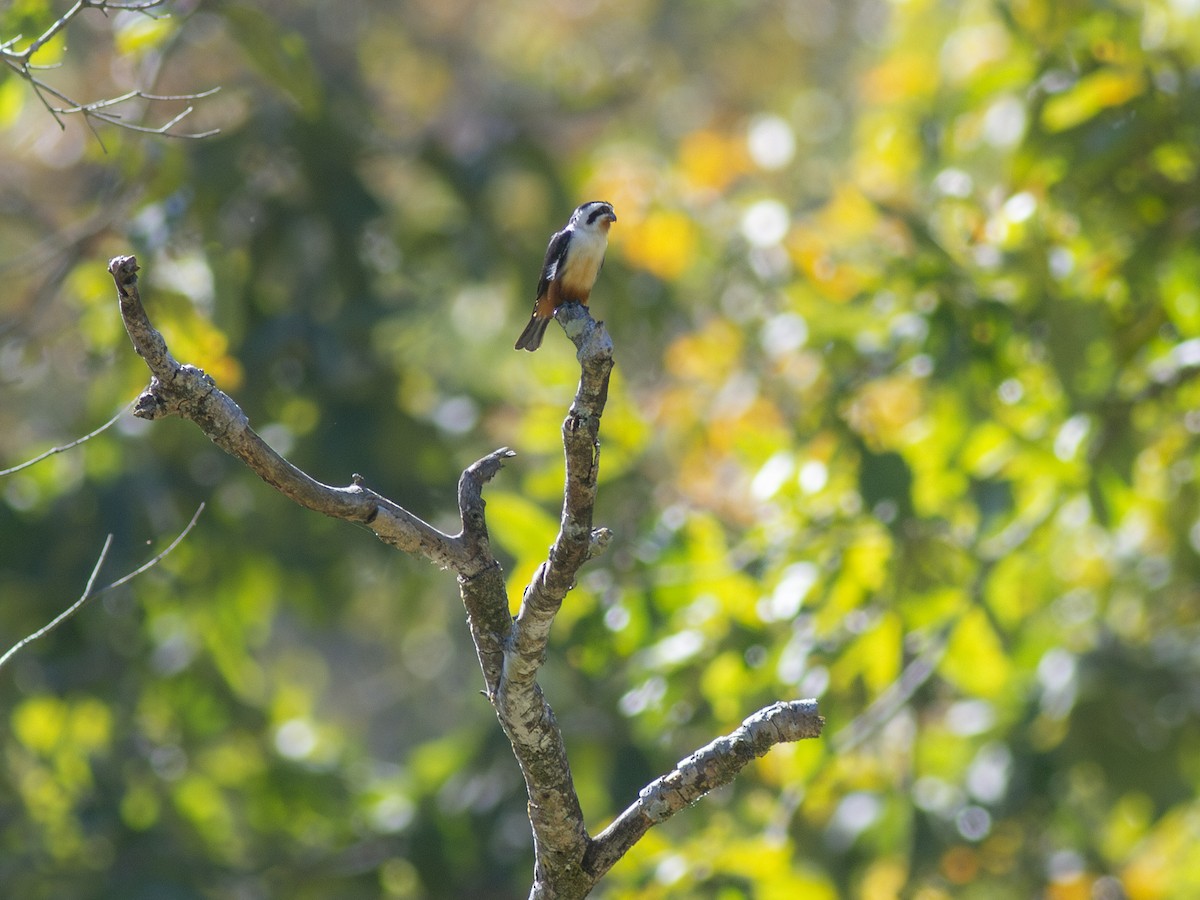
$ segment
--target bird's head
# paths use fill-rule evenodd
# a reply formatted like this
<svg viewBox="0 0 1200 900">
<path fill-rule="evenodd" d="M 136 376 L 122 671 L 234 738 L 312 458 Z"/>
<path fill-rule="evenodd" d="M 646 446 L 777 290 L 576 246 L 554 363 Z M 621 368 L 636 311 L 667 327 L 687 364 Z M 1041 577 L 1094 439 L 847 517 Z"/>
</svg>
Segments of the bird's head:
<svg viewBox="0 0 1200 900">
<path fill-rule="evenodd" d="M 618 221 L 611 203 L 604 201 L 589 201 L 576 208 L 571 218 L 571 225 L 578 229 L 595 230 L 607 232 L 612 223 Z"/>
</svg>

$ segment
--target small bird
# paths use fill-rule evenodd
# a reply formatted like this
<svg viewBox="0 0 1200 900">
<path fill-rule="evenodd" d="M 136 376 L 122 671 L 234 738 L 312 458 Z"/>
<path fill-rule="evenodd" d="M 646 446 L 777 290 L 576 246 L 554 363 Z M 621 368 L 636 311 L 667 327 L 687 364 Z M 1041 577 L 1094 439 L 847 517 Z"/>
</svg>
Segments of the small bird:
<svg viewBox="0 0 1200 900">
<path fill-rule="evenodd" d="M 515 349 L 534 351 L 541 345 L 546 328 L 559 306 L 572 300 L 586 305 L 605 256 L 609 228 L 617 218 L 610 203 L 603 201 L 589 201 L 576 208 L 566 226 L 551 237 L 543 265 L 531 318 L 515 344 Z"/>
</svg>

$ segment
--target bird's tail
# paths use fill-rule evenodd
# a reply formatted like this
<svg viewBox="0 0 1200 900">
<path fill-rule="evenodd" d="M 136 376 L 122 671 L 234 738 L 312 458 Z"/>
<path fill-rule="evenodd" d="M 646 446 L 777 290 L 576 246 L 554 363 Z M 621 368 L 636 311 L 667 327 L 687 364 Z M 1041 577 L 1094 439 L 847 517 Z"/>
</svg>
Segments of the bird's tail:
<svg viewBox="0 0 1200 900">
<path fill-rule="evenodd" d="M 535 314 L 531 318 L 516 342 L 514 349 L 524 349 L 531 352 L 537 350 L 541 345 L 545 331 L 550 321 L 550 317 L 540 317 Z"/>
</svg>

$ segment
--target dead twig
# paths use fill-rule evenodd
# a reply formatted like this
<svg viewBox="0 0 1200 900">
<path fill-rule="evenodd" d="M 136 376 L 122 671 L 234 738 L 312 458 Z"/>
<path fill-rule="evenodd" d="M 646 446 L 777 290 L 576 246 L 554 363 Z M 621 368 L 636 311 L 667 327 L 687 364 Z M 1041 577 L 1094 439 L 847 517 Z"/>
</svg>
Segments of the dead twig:
<svg viewBox="0 0 1200 900">
<path fill-rule="evenodd" d="M 112 543 L 112 534 L 107 536 L 84 590 L 75 602 L 46 625 L 20 640 L 0 657 L 0 669 L 25 646 L 49 634 L 74 615 L 90 600 L 127 583 L 135 577 L 154 567 L 173 551 L 186 537 L 194 527 L 206 504 L 201 503 L 186 527 L 164 550 L 139 567 L 99 590 L 94 590 L 94 584 L 106 559 Z"/>
<path fill-rule="evenodd" d="M 64 445 L 53 447 L 36 456 L 17 465 L 0 471 L 0 477 L 11 475 L 30 467 L 54 455 L 72 449 L 101 434 L 113 425 L 134 405 L 130 402 L 108 421 L 93 431 Z"/>
<path fill-rule="evenodd" d="M 199 139 L 218 134 L 219 128 L 200 132 L 177 132 L 172 130 L 195 110 L 191 102 L 208 97 L 217 92 L 218 88 L 176 95 L 160 95 L 141 90 L 134 90 L 118 96 L 83 103 L 76 101 L 35 74 L 51 67 L 34 64 L 33 59 L 38 52 L 62 32 L 85 10 L 94 9 L 105 15 L 110 11 L 136 12 L 157 19 L 153 12 L 167 0 L 144 0 L 140 2 L 110 2 L 106 0 L 79 0 L 60 16 L 53 24 L 21 50 L 14 49 L 22 37 L 17 36 L 0 43 L 0 61 L 19 77 L 28 83 L 39 101 L 63 130 L 67 126 L 63 117 L 80 114 L 91 131 L 100 139 L 95 127 L 100 122 L 141 133 L 188 139 Z M 152 126 L 139 124 L 113 111 L 115 107 L 136 100 L 155 102 L 189 102 L 187 107 L 162 125 Z"/>
</svg>

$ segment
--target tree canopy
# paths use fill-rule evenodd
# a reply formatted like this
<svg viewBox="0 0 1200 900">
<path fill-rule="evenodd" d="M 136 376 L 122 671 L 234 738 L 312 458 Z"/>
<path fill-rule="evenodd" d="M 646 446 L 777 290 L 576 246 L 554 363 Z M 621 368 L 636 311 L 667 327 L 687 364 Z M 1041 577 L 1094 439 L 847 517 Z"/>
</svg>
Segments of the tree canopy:
<svg viewBox="0 0 1200 900">
<path fill-rule="evenodd" d="M 1184 0 L 1104 3 L 779 0 L 759 3 L 302 2 L 169 4 L 170 17 L 87 9 L 33 54 L 37 77 L 79 105 L 136 92 L 196 100 L 128 100 L 120 114 L 153 129 L 193 106 L 177 131 L 216 136 L 176 141 L 48 110 L 15 69 L 0 69 L 0 469 L 92 430 L 132 402 L 147 378 L 120 325 L 106 260 L 133 251 L 143 263 L 155 318 L 177 356 L 206 369 L 278 451 L 326 482 L 364 481 L 436 524 L 455 518 L 458 472 L 501 444 L 519 453 L 488 488 L 488 523 L 515 605 L 554 536 L 562 487 L 561 419 L 579 375 L 573 348 L 554 325 L 538 354 L 513 353 L 548 237 L 584 199 L 611 200 L 619 217 L 592 304 L 616 346 L 595 520 L 616 534 L 606 554 L 589 563 L 555 623 L 542 682 L 560 720 L 584 810 L 597 830 L 680 758 L 777 698 L 817 697 L 828 723 L 823 740 L 778 747 L 724 790 L 649 834 L 602 882 L 603 897 L 1186 899 L 1200 894 L 1200 656 L 1200 243 L 1200 10 Z M 109 533 L 103 584 L 154 556 L 207 504 L 189 536 L 156 568 L 100 599 L 0 669 L 4 790 L 0 792 L 0 887 L 17 897 L 512 897 L 528 889 L 531 853 L 522 779 L 486 701 L 453 579 L 349 526 L 294 508 L 181 421 L 144 424 L 127 414 L 100 437 L 0 480 L 0 645 L 34 632 L 79 597 Z M 31 0 L 0 11 L 0 43 L 20 52 L 66 10 Z"/>
</svg>

